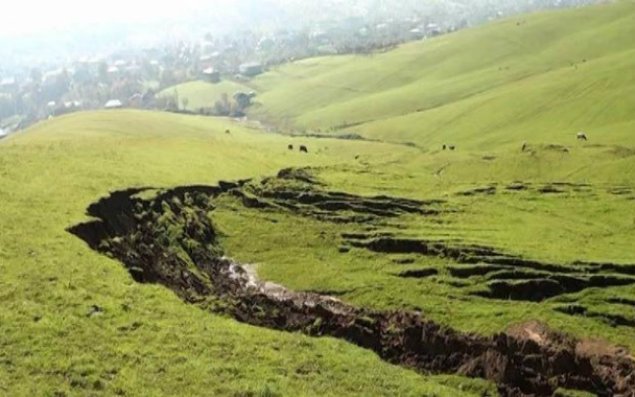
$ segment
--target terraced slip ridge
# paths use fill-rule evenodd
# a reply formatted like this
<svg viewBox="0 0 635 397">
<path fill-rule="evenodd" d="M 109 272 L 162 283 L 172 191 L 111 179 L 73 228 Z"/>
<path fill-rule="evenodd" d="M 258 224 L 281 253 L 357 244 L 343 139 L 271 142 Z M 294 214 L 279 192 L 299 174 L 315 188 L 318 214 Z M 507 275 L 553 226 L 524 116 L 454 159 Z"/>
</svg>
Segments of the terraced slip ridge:
<svg viewBox="0 0 635 397">
<path fill-rule="evenodd" d="M 248 268 L 225 257 L 209 213 L 214 210 L 214 202 L 219 196 L 247 190 L 247 181 L 212 186 L 191 186 L 156 192 L 152 198 L 145 199 L 140 196 L 152 193 L 149 189 L 137 188 L 115 192 L 88 207 L 88 214 L 97 220 L 71 227 L 69 231 L 86 241 L 92 248 L 119 260 L 126 266 L 135 280 L 148 283 L 157 283 L 169 288 L 185 301 L 214 312 L 228 314 L 240 321 L 259 326 L 288 331 L 298 331 L 315 336 L 331 336 L 344 339 L 375 352 L 385 360 L 424 372 L 454 373 L 491 380 L 496 383 L 502 396 L 551 396 L 558 387 L 588 391 L 603 396 L 626 395 L 635 389 L 635 362 L 625 351 L 606 346 L 599 349 L 587 342 L 555 333 L 536 323 L 526 324 L 491 337 L 483 337 L 461 333 L 426 320 L 422 313 L 411 311 L 377 311 L 354 307 L 331 297 L 312 293 L 293 292 L 281 286 L 260 282 Z M 390 212 L 403 210 L 403 200 L 395 199 L 395 207 L 390 205 L 391 198 L 382 198 L 387 213 L 375 214 L 373 205 L 368 207 L 370 216 L 390 216 Z M 345 200 L 362 204 L 366 199 L 349 195 Z"/>
<path fill-rule="evenodd" d="M 303 169 L 282 169 L 275 178 L 266 178 L 259 184 L 249 184 L 243 189 L 231 191 L 234 195 L 240 198 L 245 207 L 281 209 L 291 212 L 296 215 L 306 216 L 324 221 L 348 223 L 362 223 L 379 218 L 393 218 L 404 214 L 435 215 L 439 213 L 435 207 L 439 202 L 438 200 L 422 201 L 383 196 L 363 197 L 341 192 L 336 192 L 324 190 L 311 174 L 309 170 Z"/>
<path fill-rule="evenodd" d="M 401 238 L 393 236 L 375 237 L 363 234 L 359 235 L 344 234 L 343 237 L 348 240 L 349 245 L 381 253 L 398 254 L 416 254 L 449 259 L 458 265 L 448 265 L 449 274 L 456 278 L 462 279 L 474 276 L 485 276 L 487 280 L 487 291 L 477 292 L 478 295 L 489 298 L 533 301 L 538 302 L 561 294 L 577 292 L 588 288 L 630 285 L 635 284 L 635 265 L 617 265 L 605 263 L 578 263 L 563 265 L 530 260 L 502 252 L 490 247 L 460 244 L 455 242 Z M 423 278 L 437 273 L 420 271 Z M 413 277 L 417 273 L 410 272 L 401 275 L 405 277 Z"/>
</svg>

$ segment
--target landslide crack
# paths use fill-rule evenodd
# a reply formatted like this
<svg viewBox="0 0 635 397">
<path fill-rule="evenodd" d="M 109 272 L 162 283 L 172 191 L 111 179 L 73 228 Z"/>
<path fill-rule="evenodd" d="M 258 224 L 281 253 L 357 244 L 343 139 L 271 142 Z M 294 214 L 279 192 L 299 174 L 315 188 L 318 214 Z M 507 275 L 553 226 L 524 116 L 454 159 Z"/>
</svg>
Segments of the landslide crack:
<svg viewBox="0 0 635 397">
<path fill-rule="evenodd" d="M 386 361 L 415 369 L 423 373 L 450 373 L 483 378 L 496 383 L 502 396 L 551 396 L 557 388 L 585 390 L 602 396 L 631 395 L 635 389 L 634 364 L 626 353 L 590 353 L 580 348 L 584 342 L 551 331 L 537 324 L 530 324 L 490 337 L 462 333 L 427 320 L 419 311 L 378 311 L 352 306 L 332 297 L 312 292 L 294 292 L 280 286 L 262 282 L 246 267 L 224 256 L 211 216 L 216 198 L 226 193 L 241 197 L 248 207 L 256 202 L 264 208 L 293 208 L 301 215 L 321 217 L 339 222 L 357 216 L 372 217 L 392 217 L 402 213 L 426 213 L 425 203 L 387 197 L 368 198 L 320 190 L 300 191 L 296 188 L 270 189 L 275 179 L 260 185 L 247 182 L 223 183 L 218 186 L 192 186 L 157 192 L 149 199 L 150 189 L 132 189 L 116 192 L 89 206 L 88 213 L 95 220 L 72 227 L 69 231 L 84 240 L 92 248 L 122 262 L 137 282 L 160 284 L 172 290 L 182 299 L 212 312 L 225 314 L 245 323 L 278 330 L 303 332 L 308 335 L 337 337 L 373 351 Z M 472 253 L 496 257 L 495 253 L 475 247 Z M 416 253 L 423 249 L 419 242 L 410 242 Z"/>
</svg>

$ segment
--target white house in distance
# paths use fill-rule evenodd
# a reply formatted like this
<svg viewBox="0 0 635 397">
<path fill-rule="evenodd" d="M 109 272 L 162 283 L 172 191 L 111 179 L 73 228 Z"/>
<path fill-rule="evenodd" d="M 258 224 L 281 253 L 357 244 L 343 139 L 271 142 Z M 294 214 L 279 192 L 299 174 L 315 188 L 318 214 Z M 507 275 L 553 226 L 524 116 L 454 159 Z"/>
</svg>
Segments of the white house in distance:
<svg viewBox="0 0 635 397">
<path fill-rule="evenodd" d="M 207 68 L 202 71 L 202 75 L 205 80 L 212 83 L 216 83 L 220 82 L 220 73 L 213 68 L 214 67 L 210 67 L 208 68 Z"/>
<path fill-rule="evenodd" d="M 107 102 L 106 103 L 104 106 L 105 109 L 118 109 L 123 107 L 123 105 L 121 101 L 117 99 L 112 99 Z"/>
<path fill-rule="evenodd" d="M 0 92 L 7 93 L 13 93 L 17 91 L 18 87 L 18 85 L 16 79 L 12 77 L 8 78 L 0 79 Z"/>
<path fill-rule="evenodd" d="M 0 129 L 0 139 L 4 138 L 9 134 L 6 131 L 1 128 Z"/>
</svg>

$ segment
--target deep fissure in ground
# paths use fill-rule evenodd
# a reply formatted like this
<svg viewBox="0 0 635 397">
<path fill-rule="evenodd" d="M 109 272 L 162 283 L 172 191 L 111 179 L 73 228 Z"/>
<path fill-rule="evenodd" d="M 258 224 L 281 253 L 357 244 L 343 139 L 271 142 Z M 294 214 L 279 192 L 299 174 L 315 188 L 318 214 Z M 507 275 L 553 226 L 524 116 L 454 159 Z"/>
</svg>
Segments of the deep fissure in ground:
<svg viewBox="0 0 635 397">
<path fill-rule="evenodd" d="M 502 396 L 551 396 L 557 388 L 584 390 L 603 396 L 625 395 L 632 396 L 635 389 L 635 364 L 625 351 L 613 350 L 600 354 L 587 352 L 582 341 L 554 332 L 536 323 L 522 325 L 507 332 L 488 337 L 462 333 L 427 320 L 422 313 L 414 311 L 377 311 L 352 306 L 332 297 L 314 293 L 290 291 L 281 286 L 261 282 L 246 268 L 224 256 L 211 216 L 215 199 L 224 194 L 234 195 L 248 208 L 284 210 L 330 222 L 362 222 L 376 217 L 389 218 L 407 214 L 434 215 L 438 210 L 434 201 L 426 202 L 388 197 L 363 197 L 324 190 L 309 174 L 299 170 L 284 170 L 275 178 L 269 178 L 259 183 L 247 181 L 223 182 L 216 186 L 191 186 L 162 191 L 140 188 L 115 192 L 90 206 L 87 213 L 96 220 L 71 227 L 69 231 L 86 241 L 91 248 L 121 261 L 137 282 L 161 284 L 169 288 L 185 301 L 214 312 L 229 315 L 242 322 L 278 330 L 302 332 L 312 336 L 329 336 L 341 338 L 377 353 L 382 359 L 427 373 L 450 373 L 483 378 L 496 383 Z M 460 257 L 467 264 L 479 263 L 486 257 L 501 275 L 509 265 L 565 272 L 564 267 L 552 269 L 484 247 L 452 248 L 444 244 L 420 241 L 402 241 L 389 236 L 373 238 L 363 235 L 350 235 L 352 245 L 383 252 L 414 252 L 422 254 Z M 429 276 L 428 272 L 403 274 L 408 277 Z M 457 277 L 469 276 L 469 271 L 457 268 Z M 513 279 L 513 274 L 507 274 L 506 279 Z"/>
</svg>

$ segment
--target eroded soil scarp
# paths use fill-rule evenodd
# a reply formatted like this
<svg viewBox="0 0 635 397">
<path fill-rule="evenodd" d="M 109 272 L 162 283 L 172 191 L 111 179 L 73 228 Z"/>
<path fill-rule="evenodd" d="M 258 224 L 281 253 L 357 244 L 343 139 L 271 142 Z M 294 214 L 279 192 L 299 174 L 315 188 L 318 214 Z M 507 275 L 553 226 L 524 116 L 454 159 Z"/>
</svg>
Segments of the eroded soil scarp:
<svg viewBox="0 0 635 397">
<path fill-rule="evenodd" d="M 360 217 L 393 217 L 405 213 L 427 214 L 435 211 L 434 204 L 386 197 L 367 198 L 341 193 L 327 192 L 310 180 L 301 183 L 315 186 L 310 190 L 288 183 L 278 186 L 276 182 L 288 176 L 284 174 L 259 184 L 247 182 L 223 183 L 216 187 L 192 186 L 163 191 L 132 189 L 113 193 L 88 207 L 88 214 L 97 219 L 71 228 L 70 232 L 85 240 L 92 248 L 121 261 L 138 282 L 157 283 L 169 288 L 184 300 L 216 313 L 227 314 L 242 322 L 278 330 L 302 332 L 314 336 L 330 336 L 344 339 L 375 352 L 385 360 L 424 372 L 458 374 L 486 379 L 496 383 L 502 396 L 551 396 L 558 387 L 584 390 L 604 396 L 632 396 L 635 389 L 635 364 L 625 351 L 610 348 L 588 349 L 586 343 L 552 331 L 537 324 L 526 324 L 491 337 L 462 333 L 427 320 L 419 311 L 376 311 L 352 306 L 332 297 L 310 292 L 295 292 L 278 285 L 259 281 L 249 268 L 224 257 L 211 216 L 216 198 L 226 193 L 241 198 L 246 206 L 262 208 L 292 209 L 299 214 L 339 222 L 347 222 Z M 514 264 L 537 272 L 534 280 L 554 280 L 561 284 L 583 285 L 597 283 L 592 277 L 575 281 L 547 277 L 539 272 L 552 269 L 477 246 L 458 248 L 439 243 L 397 240 L 387 236 L 369 240 L 363 235 L 348 235 L 351 244 L 378 251 L 447 256 L 460 259 L 474 269 L 486 257 L 489 265 L 480 265 L 479 274 L 499 274 L 499 279 L 512 280 L 517 278 L 506 269 Z M 402 273 L 402 277 L 427 277 L 435 272 L 423 270 Z M 471 277 L 468 269 L 462 272 L 457 269 L 456 277 Z"/>
</svg>

